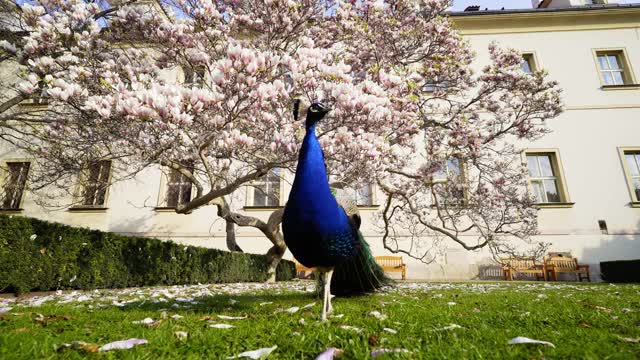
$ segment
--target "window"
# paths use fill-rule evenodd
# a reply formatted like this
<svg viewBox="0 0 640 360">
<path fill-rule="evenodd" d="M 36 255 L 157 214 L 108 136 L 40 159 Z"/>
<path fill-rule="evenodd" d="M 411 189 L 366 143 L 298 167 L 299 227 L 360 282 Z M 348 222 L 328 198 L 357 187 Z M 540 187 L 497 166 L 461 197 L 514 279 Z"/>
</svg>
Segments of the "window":
<svg viewBox="0 0 640 360">
<path fill-rule="evenodd" d="M 111 161 L 104 160 L 94 162 L 89 166 L 84 177 L 82 188 L 82 200 L 81 207 L 104 207 L 106 202 L 106 195 L 109 183 L 109 179 L 111 170 Z"/>
<path fill-rule="evenodd" d="M 184 67 L 184 84 L 192 87 L 195 86 L 199 86 L 204 83 L 205 73 L 205 69 L 202 67 L 198 67 L 194 68 L 190 67 Z"/>
<path fill-rule="evenodd" d="M 423 86 L 423 91 L 428 92 L 433 92 L 436 90 L 446 90 L 450 87 L 450 83 L 448 80 L 444 80 L 440 81 L 437 79 L 435 80 L 427 80 Z"/>
<path fill-rule="evenodd" d="M 17 210 L 21 208 L 22 198 L 26 184 L 27 177 L 30 166 L 30 162 L 7 162 L 7 176 L 6 176 L 1 199 L 2 209 L 13 210 Z"/>
<path fill-rule="evenodd" d="M 527 165 L 529 173 L 532 192 L 538 204 L 543 204 L 564 203 L 568 201 L 567 194 L 564 184 L 563 177 L 560 170 L 558 153 L 554 151 L 552 152 L 528 153 L 526 155 Z"/>
<path fill-rule="evenodd" d="M 526 53 L 521 55 L 523 59 L 521 63 L 521 68 L 525 73 L 529 74 L 533 74 L 533 72 L 537 70 L 533 54 L 529 53 Z"/>
<path fill-rule="evenodd" d="M 623 50 L 603 50 L 601 51 L 596 51 L 596 55 L 601 81 L 604 86 L 615 86 L 630 85 L 634 84 L 633 74 L 627 61 Z"/>
<path fill-rule="evenodd" d="M 165 202 L 166 207 L 174 208 L 181 204 L 187 203 L 191 200 L 192 184 L 188 176 L 175 169 L 170 169 L 167 179 Z M 194 166 L 188 166 L 187 169 L 192 169 Z M 193 172 L 193 169 L 188 171 Z"/>
<path fill-rule="evenodd" d="M 623 149 L 622 154 L 624 158 L 624 164 L 628 182 L 633 202 L 640 202 L 640 148 L 631 150 L 627 150 Z"/>
<path fill-rule="evenodd" d="M 280 186 L 281 182 L 280 173 L 280 169 L 272 169 L 269 173 L 251 184 L 249 190 L 248 202 L 249 206 L 262 207 L 276 207 L 280 205 Z"/>
<path fill-rule="evenodd" d="M 584 0 L 584 4 L 587 5 L 607 4 L 606 0 Z"/>
<path fill-rule="evenodd" d="M 461 159 L 454 157 L 447 160 L 440 169 L 440 170 L 433 175 L 434 190 L 436 194 L 436 198 L 439 204 L 458 205 L 465 203 L 464 189 L 461 187 L 463 178 L 463 168 L 461 165 Z"/>
<path fill-rule="evenodd" d="M 369 184 L 356 188 L 336 189 L 336 198 L 345 198 L 349 200 L 354 202 L 358 206 L 374 206 L 373 191 L 373 186 L 370 184 Z"/>
</svg>

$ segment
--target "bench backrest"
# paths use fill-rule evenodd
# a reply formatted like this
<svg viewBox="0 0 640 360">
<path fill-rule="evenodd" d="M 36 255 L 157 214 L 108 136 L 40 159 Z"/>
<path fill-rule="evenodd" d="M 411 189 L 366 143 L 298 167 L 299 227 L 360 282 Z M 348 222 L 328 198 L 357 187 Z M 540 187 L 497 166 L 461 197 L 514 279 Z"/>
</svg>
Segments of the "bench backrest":
<svg viewBox="0 0 640 360">
<path fill-rule="evenodd" d="M 535 258 L 531 257 L 520 257 L 516 258 L 505 258 L 501 259 L 502 264 L 505 265 L 509 266 L 515 269 L 527 269 L 535 267 L 536 263 Z"/>
<path fill-rule="evenodd" d="M 557 257 L 551 257 L 545 259 L 545 265 L 553 265 L 559 269 L 574 270 L 578 268 L 577 258 Z"/>
<path fill-rule="evenodd" d="M 375 260 L 379 265 L 384 266 L 394 266 L 403 265 L 403 261 L 401 256 L 377 256 L 376 255 Z"/>
</svg>

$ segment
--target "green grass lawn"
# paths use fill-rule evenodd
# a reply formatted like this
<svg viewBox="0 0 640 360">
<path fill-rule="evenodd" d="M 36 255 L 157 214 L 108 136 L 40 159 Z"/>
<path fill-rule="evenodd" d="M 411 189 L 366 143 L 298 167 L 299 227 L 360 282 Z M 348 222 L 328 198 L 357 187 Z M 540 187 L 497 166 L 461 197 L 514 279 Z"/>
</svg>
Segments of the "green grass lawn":
<svg viewBox="0 0 640 360">
<path fill-rule="evenodd" d="M 440 283 L 400 284 L 395 287 L 369 296 L 334 299 L 335 316 L 325 323 L 319 322 L 320 304 L 312 295 L 313 283 L 301 281 L 268 286 L 261 284 L 240 284 L 112 290 L 56 294 L 45 297 L 26 298 L 18 301 L 0 299 L 0 348 L 0 359 L 86 358 L 165 359 L 222 359 L 245 351 L 277 346 L 268 359 L 312 359 L 329 347 L 344 349 L 343 359 L 366 359 L 376 349 L 407 349 L 406 353 L 385 353 L 379 359 L 469 359 L 492 358 L 541 359 L 575 358 L 580 359 L 640 359 L 640 344 L 636 342 L 640 336 L 640 285 L 520 283 Z M 86 350 L 60 347 L 65 343 L 80 341 L 101 346 L 108 342 L 141 337 L 149 342 L 131 349 L 94 353 Z M 507 341 L 518 336 L 552 342 L 555 347 L 536 344 L 507 345 Z M 150 326 L 133 323 L 149 317 L 158 322 Z M 216 322 L 235 326 L 228 329 L 209 327 Z M 217 314 L 247 318 L 233 320 L 219 319 Z M 290 313 L 287 309 L 303 306 L 315 302 L 313 306 Z M 179 339 L 175 332 L 187 332 L 187 338 Z M 377 310 L 382 316 L 368 315 Z M 442 329 L 453 324 L 461 327 Z"/>
</svg>

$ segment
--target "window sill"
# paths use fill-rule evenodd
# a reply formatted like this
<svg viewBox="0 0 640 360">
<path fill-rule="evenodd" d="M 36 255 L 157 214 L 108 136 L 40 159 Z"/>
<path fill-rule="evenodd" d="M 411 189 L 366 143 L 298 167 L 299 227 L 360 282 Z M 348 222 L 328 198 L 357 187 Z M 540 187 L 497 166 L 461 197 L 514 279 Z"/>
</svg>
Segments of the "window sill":
<svg viewBox="0 0 640 360">
<path fill-rule="evenodd" d="M 21 208 L 17 209 L 6 209 L 0 208 L 0 214 L 15 214 L 20 213 L 24 211 L 25 210 Z"/>
<path fill-rule="evenodd" d="M 78 206 L 76 207 L 72 207 L 68 209 L 69 212 L 82 213 L 104 213 L 109 209 L 106 207 L 84 207 Z"/>
<path fill-rule="evenodd" d="M 155 206 L 154 211 L 159 212 L 171 212 L 175 213 L 175 207 L 156 207 Z"/>
<path fill-rule="evenodd" d="M 629 203 L 630 207 L 633 208 L 640 208 L 640 201 L 633 201 Z"/>
<path fill-rule="evenodd" d="M 537 203 L 536 206 L 538 209 L 547 208 L 571 208 L 573 207 L 575 203 L 573 202 L 558 202 L 556 203 Z"/>
<path fill-rule="evenodd" d="M 381 205 L 357 205 L 357 208 L 360 210 L 378 210 L 380 206 Z"/>
<path fill-rule="evenodd" d="M 604 85 L 600 88 L 603 90 L 631 90 L 640 89 L 640 84 L 625 84 L 623 85 Z"/>
<path fill-rule="evenodd" d="M 245 206 L 244 205 L 243 210 L 248 211 L 273 211 L 278 210 L 284 208 L 284 206 Z"/>
</svg>

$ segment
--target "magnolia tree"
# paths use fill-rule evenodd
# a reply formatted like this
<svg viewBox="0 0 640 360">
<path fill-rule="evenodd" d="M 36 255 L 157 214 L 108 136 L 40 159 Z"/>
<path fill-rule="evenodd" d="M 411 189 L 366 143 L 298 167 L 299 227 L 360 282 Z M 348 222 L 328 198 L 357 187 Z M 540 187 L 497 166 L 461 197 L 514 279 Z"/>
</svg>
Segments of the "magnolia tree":
<svg viewBox="0 0 640 360">
<path fill-rule="evenodd" d="M 235 191 L 275 169 L 294 170 L 304 124 L 292 117 L 292 101 L 323 99 L 334 108 L 318 130 L 331 178 L 337 188 L 376 182 L 384 195 L 384 205 L 379 217 L 385 247 L 429 262 L 431 245 L 449 239 L 470 250 L 488 246 L 498 252 L 511 247 L 511 238 L 528 239 L 536 230 L 535 214 L 516 142 L 538 138 L 546 132 L 544 121 L 560 113 L 559 91 L 543 72 L 523 73 L 518 52 L 490 46 L 491 62 L 477 74 L 470 68 L 475 55 L 444 14 L 450 2 L 443 0 L 417 1 L 240 1 L 176 0 L 159 7 L 148 1 L 107 8 L 81 1 L 41 0 L 21 7 L 29 33 L 15 52 L 25 69 L 22 94 L 44 94 L 54 112 L 45 114 L 47 125 L 32 132 L 38 141 L 23 145 L 44 160 L 39 164 L 33 186 L 69 188 L 81 170 L 97 160 L 109 159 L 117 168 L 111 181 L 128 178 L 151 166 L 162 166 L 179 172 L 193 184 L 195 196 L 174 210 L 182 215 L 212 204 L 228 223 L 257 228 L 272 242 L 270 276 L 286 249 L 279 228 L 282 211 L 274 211 L 266 222 L 237 212 L 228 201 Z"/>
<path fill-rule="evenodd" d="M 21 7 L 12 1 L 0 0 L 0 140 L 11 143 L 20 142 L 24 137 L 32 132 L 31 126 L 38 126 L 42 121 L 42 116 L 46 108 L 38 106 L 40 98 L 36 98 L 35 93 L 31 96 L 20 90 L 19 85 L 21 81 L 19 65 L 17 61 L 17 48 L 23 44 L 23 37 L 29 35 L 22 16 Z M 27 101 L 31 106 L 25 106 Z"/>
</svg>

